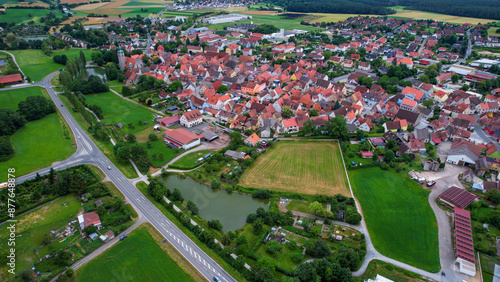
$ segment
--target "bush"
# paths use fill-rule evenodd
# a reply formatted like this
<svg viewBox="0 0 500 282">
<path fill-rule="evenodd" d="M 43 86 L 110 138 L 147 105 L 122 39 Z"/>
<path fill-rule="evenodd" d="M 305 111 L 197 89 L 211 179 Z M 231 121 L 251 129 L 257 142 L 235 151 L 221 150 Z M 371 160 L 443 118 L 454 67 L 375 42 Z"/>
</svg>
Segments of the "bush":
<svg viewBox="0 0 500 282">
<path fill-rule="evenodd" d="M 267 242 L 265 248 L 267 252 L 273 255 L 275 255 L 280 252 L 283 248 L 283 245 L 274 240 L 272 240 Z"/>
<path fill-rule="evenodd" d="M 252 193 L 252 197 L 254 198 L 265 199 L 269 199 L 270 197 L 270 191 L 266 189 L 260 189 Z"/>
<path fill-rule="evenodd" d="M 352 210 L 350 210 L 347 212 L 346 219 L 347 223 L 355 225 L 359 224 L 362 218 L 362 217 L 359 213 Z"/>
<path fill-rule="evenodd" d="M 151 133 L 148 137 L 150 141 L 154 141 L 158 140 L 158 136 L 156 134 Z"/>
</svg>

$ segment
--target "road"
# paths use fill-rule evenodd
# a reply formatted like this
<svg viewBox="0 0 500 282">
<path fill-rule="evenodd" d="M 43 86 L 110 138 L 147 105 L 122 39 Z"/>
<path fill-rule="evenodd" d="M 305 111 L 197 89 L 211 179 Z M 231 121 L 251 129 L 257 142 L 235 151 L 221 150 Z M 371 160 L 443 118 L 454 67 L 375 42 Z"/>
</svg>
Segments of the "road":
<svg viewBox="0 0 500 282">
<path fill-rule="evenodd" d="M 52 88 L 50 82 L 57 72 L 54 72 L 46 77 L 44 80 L 36 84 L 45 88 L 53 101 L 68 124 L 74 135 L 81 138 L 75 138 L 78 148 L 74 155 L 65 161 L 56 163 L 52 166 L 56 171 L 80 164 L 88 164 L 97 166 L 104 172 L 106 176 L 124 195 L 129 203 L 149 222 L 208 280 L 212 280 L 215 275 L 221 278 L 222 281 L 237 281 L 202 250 L 145 197 L 118 169 L 99 149 L 76 122 L 66 107 L 63 107 L 59 98 Z M 20 182 L 30 179 L 35 178 L 36 172 L 18 178 L 16 182 Z M 41 175 L 48 174 L 50 167 L 37 171 Z"/>
<path fill-rule="evenodd" d="M 483 131 L 479 123 L 477 121 L 474 125 L 474 132 L 475 132 L 486 142 L 492 142 L 495 146 L 498 152 L 500 152 L 500 144 L 491 136 Z"/>
</svg>

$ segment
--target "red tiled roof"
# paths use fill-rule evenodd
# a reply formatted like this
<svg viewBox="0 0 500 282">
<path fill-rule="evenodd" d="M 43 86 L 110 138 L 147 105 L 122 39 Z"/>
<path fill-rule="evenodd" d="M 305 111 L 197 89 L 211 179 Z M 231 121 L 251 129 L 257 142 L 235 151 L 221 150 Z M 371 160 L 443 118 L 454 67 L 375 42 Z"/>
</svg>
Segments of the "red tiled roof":
<svg viewBox="0 0 500 282">
<path fill-rule="evenodd" d="M 22 78 L 20 74 L 12 74 L 10 75 L 4 75 L 0 76 L 0 83 L 4 84 L 16 82 L 22 82 Z"/>
<path fill-rule="evenodd" d="M 191 142 L 191 141 L 199 138 L 199 136 L 179 127 L 178 129 L 170 129 L 166 131 L 166 136 L 168 139 L 172 139 L 176 141 L 177 141 L 177 143 L 187 144 Z"/>
</svg>

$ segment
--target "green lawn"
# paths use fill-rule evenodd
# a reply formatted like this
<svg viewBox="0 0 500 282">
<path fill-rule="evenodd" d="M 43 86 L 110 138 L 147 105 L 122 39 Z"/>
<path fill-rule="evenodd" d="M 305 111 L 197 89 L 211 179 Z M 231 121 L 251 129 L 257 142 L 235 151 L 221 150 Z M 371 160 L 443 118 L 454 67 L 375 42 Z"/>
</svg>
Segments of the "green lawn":
<svg viewBox="0 0 500 282">
<path fill-rule="evenodd" d="M 309 205 L 311 205 L 307 202 L 295 201 L 291 201 L 287 206 L 287 210 L 291 210 L 300 212 L 305 213 L 310 213 L 309 209 Z"/>
<path fill-rule="evenodd" d="M 495 264 L 499 264 L 500 266 L 500 259 L 491 257 L 485 254 L 481 253 L 480 254 L 480 258 L 481 266 L 483 277 L 483 281 L 484 281 L 488 282 L 493 281 Z"/>
<path fill-rule="evenodd" d="M 379 168 L 375 167 L 350 171 L 349 175 L 355 197 L 359 200 L 368 229 L 375 248 L 382 254 L 392 258 L 431 272 L 437 272 L 440 268 L 438 241 L 438 231 L 436 218 L 428 202 L 428 192 L 406 176 L 392 171 L 384 171 Z"/>
<path fill-rule="evenodd" d="M 75 196 L 70 195 L 58 199 L 53 202 L 40 207 L 17 218 L 16 231 L 17 238 L 16 239 L 16 273 L 20 273 L 23 270 L 31 266 L 32 262 L 36 262 L 38 257 L 34 250 L 39 248 L 42 244 L 43 235 L 48 233 L 52 230 L 56 230 L 65 226 L 72 220 L 76 220 L 76 214 L 80 211 L 81 207 Z M 38 251 L 43 252 L 44 249 L 52 248 L 54 251 L 66 246 L 69 242 L 62 242 L 56 241 Z M 9 233 L 6 227 L 8 222 L 0 226 L 0 240 L 6 243 Z M 4 276 L 5 265 L 1 265 L 1 269 L 0 280 L 7 281 L 10 276 Z"/>
<path fill-rule="evenodd" d="M 215 150 L 200 150 L 202 151 L 198 151 L 190 153 L 186 155 L 172 164 L 172 167 L 174 167 L 178 169 L 186 169 L 184 170 L 192 169 L 202 164 L 204 162 L 196 163 L 195 162 L 197 159 L 202 158 L 206 155 L 213 152 Z"/>
<path fill-rule="evenodd" d="M 17 88 L 19 89 L 14 88 L 7 90 L 0 91 L 0 102 L 1 108 L 9 108 L 14 110 L 18 110 L 18 104 L 22 101 L 26 100 L 27 97 L 32 96 L 41 96 L 43 95 L 41 87 L 29 87 L 27 88 Z"/>
<path fill-rule="evenodd" d="M 55 10 L 55 11 L 47 9 L 13 9 L 9 8 L 5 10 L 5 15 L 1 15 L 1 21 L 3 22 L 20 24 L 21 23 L 26 23 L 26 25 L 29 21 L 33 21 L 36 23 L 40 23 L 40 18 L 47 15 L 51 12 L 55 12 L 56 16 L 60 18 L 62 15 L 61 11 Z"/>
<path fill-rule="evenodd" d="M 71 135 L 65 122 L 60 118 L 58 113 L 53 113 L 39 120 L 34 121 L 27 124 L 22 128 L 15 132 L 11 137 L 12 143 L 14 147 L 15 153 L 14 157 L 5 162 L 0 162 L 0 171 L 7 171 L 8 168 L 15 168 L 17 177 L 49 166 L 54 162 L 63 160 L 69 157 L 75 151 L 76 147 L 72 145 L 73 141 L 65 138 L 62 123 L 66 128 L 66 134 Z M 5 181 L 7 177 L 6 173 L 0 176 L 0 181 Z"/>
<path fill-rule="evenodd" d="M 174 150 L 166 146 L 167 145 L 163 142 L 163 138 L 159 138 L 161 139 L 154 141 L 150 141 L 151 144 L 151 148 L 147 148 L 147 144 L 145 143 L 139 143 L 142 145 L 147 149 L 150 161 L 152 166 L 156 167 L 160 167 L 164 165 L 177 156 L 177 152 Z M 160 157 L 159 154 L 163 155 L 163 158 Z M 155 154 L 158 154 L 155 158 L 154 156 Z"/>
<path fill-rule="evenodd" d="M 125 240 L 121 241 L 76 271 L 76 276 L 79 281 L 94 281 L 98 276 L 101 281 L 196 281 L 192 277 L 181 268 L 154 240 L 145 228 L 140 227 L 131 232 Z"/>
<path fill-rule="evenodd" d="M 374 279 L 378 274 L 383 276 L 394 281 L 419 281 L 421 280 L 426 281 L 419 275 L 404 269 L 400 268 L 388 263 L 377 260 L 371 260 L 364 274 L 360 277 L 353 277 L 353 282 L 361 282 L 366 281 L 369 279 Z"/>
<path fill-rule="evenodd" d="M 142 16 L 143 17 L 147 17 L 151 14 L 157 14 L 164 9 L 166 8 L 162 7 L 151 7 L 149 8 L 141 8 L 143 9 L 148 11 L 146 12 L 142 12 L 140 8 L 133 8 L 132 11 L 121 14 L 122 17 L 135 17 L 138 15 Z M 131 10 L 128 7 L 124 9 L 119 8 L 116 10 Z"/>
<path fill-rule="evenodd" d="M 9 52 L 11 52 L 15 57 L 18 64 L 25 74 L 27 76 L 32 80 L 36 82 L 42 80 L 46 76 L 51 73 L 66 66 L 54 63 L 52 58 L 44 54 L 42 50 L 13 50 Z M 68 50 L 58 50 L 53 52 L 52 56 L 65 54 L 69 59 L 73 59 L 77 55 L 79 55 L 80 50 L 82 50 L 86 56 L 87 60 L 91 60 L 91 54 L 93 51 L 88 49 L 70 49 Z"/>
<path fill-rule="evenodd" d="M 131 102 L 111 92 L 104 92 L 106 93 L 90 94 L 85 96 L 88 104 L 98 104 L 102 109 L 104 117 L 104 122 L 108 124 L 116 124 L 121 122 L 125 126 L 121 129 L 125 134 L 138 132 L 146 128 L 153 123 L 153 119 L 154 113 L 143 106 Z M 149 125 L 138 125 L 138 121 L 148 122 Z M 129 128 L 128 126 L 129 122 L 133 124 L 134 128 Z"/>
</svg>

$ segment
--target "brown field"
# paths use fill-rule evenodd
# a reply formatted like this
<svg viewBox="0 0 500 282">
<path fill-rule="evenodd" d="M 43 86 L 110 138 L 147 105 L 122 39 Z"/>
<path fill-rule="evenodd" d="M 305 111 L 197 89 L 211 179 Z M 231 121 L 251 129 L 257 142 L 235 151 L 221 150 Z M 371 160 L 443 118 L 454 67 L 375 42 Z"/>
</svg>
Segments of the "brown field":
<svg viewBox="0 0 500 282">
<path fill-rule="evenodd" d="M 60 3 L 63 4 L 74 4 L 87 3 L 90 1 L 86 0 L 61 0 Z"/>
<path fill-rule="evenodd" d="M 90 17 L 86 19 L 89 19 L 82 25 L 97 25 L 109 22 L 116 22 L 120 20 L 124 20 L 126 18 L 112 17 Z M 84 16 L 76 16 L 62 22 L 59 28 L 66 24 L 70 24 L 77 19 L 87 18 Z"/>
<path fill-rule="evenodd" d="M 82 12 L 99 14 L 116 15 L 123 14 L 131 11 L 133 10 L 120 9 L 116 9 L 127 3 L 131 1 L 127 0 L 118 0 L 113 2 L 112 2 L 97 8 L 88 10 L 82 10 Z"/>
<path fill-rule="evenodd" d="M 23 3 L 15 4 L 5 4 L 2 6 L 9 7 L 45 7 L 45 8 L 49 7 L 49 5 L 45 3 L 26 2 L 21 2 Z"/>
<path fill-rule="evenodd" d="M 278 13 L 277 11 L 260 11 L 254 10 L 252 11 L 248 11 L 242 12 L 243 14 L 258 15 L 274 15 Z"/>
<path fill-rule="evenodd" d="M 274 144 L 273 148 L 258 158 L 256 162 L 248 169 L 245 172 L 240 179 L 239 184 L 246 187 L 266 189 L 277 191 L 307 194 L 322 194 L 331 195 L 340 194 L 351 197 L 352 196 L 348 187 L 343 163 L 337 142 L 322 141 L 314 142 L 304 142 L 279 142 Z"/>
<path fill-rule="evenodd" d="M 82 5 L 74 8 L 73 10 L 79 11 L 88 10 L 92 10 L 97 9 L 110 3 L 108 2 L 100 2 L 102 3 L 97 3 Z"/>
</svg>

